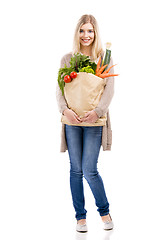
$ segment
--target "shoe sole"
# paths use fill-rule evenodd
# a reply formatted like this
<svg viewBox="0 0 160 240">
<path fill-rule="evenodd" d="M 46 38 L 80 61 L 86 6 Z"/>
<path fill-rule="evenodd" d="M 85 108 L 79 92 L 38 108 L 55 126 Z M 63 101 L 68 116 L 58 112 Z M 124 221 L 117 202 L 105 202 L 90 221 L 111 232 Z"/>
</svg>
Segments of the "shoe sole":
<svg viewBox="0 0 160 240">
<path fill-rule="evenodd" d="M 111 229 L 103 229 L 106 231 L 113 230 L 113 228 L 109 228 Z"/>
</svg>

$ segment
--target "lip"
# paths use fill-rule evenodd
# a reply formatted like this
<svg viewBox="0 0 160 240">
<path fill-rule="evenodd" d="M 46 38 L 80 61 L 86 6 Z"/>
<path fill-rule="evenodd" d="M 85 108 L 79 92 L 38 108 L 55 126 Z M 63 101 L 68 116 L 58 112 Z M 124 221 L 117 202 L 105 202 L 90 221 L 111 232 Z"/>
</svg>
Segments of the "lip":
<svg viewBox="0 0 160 240">
<path fill-rule="evenodd" d="M 83 39 L 81 40 L 86 42 L 92 40 L 90 39 Z"/>
</svg>

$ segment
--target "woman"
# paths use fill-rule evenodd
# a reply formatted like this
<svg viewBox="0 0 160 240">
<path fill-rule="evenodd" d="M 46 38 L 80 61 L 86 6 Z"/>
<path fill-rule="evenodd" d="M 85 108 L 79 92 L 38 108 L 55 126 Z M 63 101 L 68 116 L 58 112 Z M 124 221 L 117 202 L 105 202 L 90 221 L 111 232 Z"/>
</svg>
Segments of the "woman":
<svg viewBox="0 0 160 240">
<path fill-rule="evenodd" d="M 109 114 L 108 108 L 112 98 L 114 90 L 114 78 L 110 77 L 105 88 L 98 105 L 94 110 L 87 112 L 83 118 L 81 118 L 74 112 L 68 108 L 67 103 L 57 84 L 57 100 L 60 112 L 67 117 L 68 121 L 73 125 L 62 124 L 62 145 L 61 151 L 68 149 L 70 161 L 70 185 L 74 208 L 75 208 L 77 223 L 76 230 L 80 232 L 87 232 L 86 213 L 83 186 L 83 176 L 87 181 L 95 198 L 96 206 L 98 207 L 98 211 L 104 223 L 104 229 L 107 230 L 113 229 L 113 223 L 109 211 L 109 203 L 105 191 L 102 179 L 97 170 L 97 165 L 99 153 L 101 145 L 103 146 L 103 150 L 110 150 L 111 144 L 111 134 Z M 91 60 L 97 62 L 100 56 L 104 55 L 101 45 L 97 23 L 95 18 L 91 15 L 83 15 L 79 20 L 75 32 L 73 48 L 73 52 L 65 55 L 61 61 L 61 68 L 66 64 L 68 68 L 70 60 L 73 54 L 78 52 L 85 55 L 89 56 Z M 103 115 L 107 112 L 107 121 L 105 126 L 77 126 L 82 122 L 90 123 L 90 124 L 94 123 Z M 109 65 L 113 65 L 112 58 Z"/>
</svg>

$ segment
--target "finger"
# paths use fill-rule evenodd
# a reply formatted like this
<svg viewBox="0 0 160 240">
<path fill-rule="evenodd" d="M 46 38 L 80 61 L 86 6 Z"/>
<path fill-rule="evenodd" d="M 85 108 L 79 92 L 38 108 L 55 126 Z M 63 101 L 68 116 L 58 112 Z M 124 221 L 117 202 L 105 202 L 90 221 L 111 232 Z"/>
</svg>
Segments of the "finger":
<svg viewBox="0 0 160 240">
<path fill-rule="evenodd" d="M 90 117 L 90 114 L 92 113 L 88 112 L 87 112 L 81 120 L 83 121 Z"/>
<path fill-rule="evenodd" d="M 88 117 L 82 119 L 83 122 L 87 122 L 90 121 L 89 115 Z"/>
<path fill-rule="evenodd" d="M 85 113 L 84 117 L 88 117 L 91 113 L 90 111 L 86 113 Z"/>
<path fill-rule="evenodd" d="M 79 120 L 75 118 L 74 121 L 74 123 L 81 123 L 81 121 L 79 121 Z"/>
<path fill-rule="evenodd" d="M 74 118 L 77 122 L 81 122 L 81 120 L 75 113 Z"/>
<path fill-rule="evenodd" d="M 88 118 L 88 116 L 84 116 L 81 120 L 84 120 Z"/>
<path fill-rule="evenodd" d="M 80 117 L 76 114 L 74 114 L 74 117 L 79 121 L 81 121 Z"/>
<path fill-rule="evenodd" d="M 77 115 L 76 118 L 78 121 L 82 121 L 81 120 Z"/>
</svg>

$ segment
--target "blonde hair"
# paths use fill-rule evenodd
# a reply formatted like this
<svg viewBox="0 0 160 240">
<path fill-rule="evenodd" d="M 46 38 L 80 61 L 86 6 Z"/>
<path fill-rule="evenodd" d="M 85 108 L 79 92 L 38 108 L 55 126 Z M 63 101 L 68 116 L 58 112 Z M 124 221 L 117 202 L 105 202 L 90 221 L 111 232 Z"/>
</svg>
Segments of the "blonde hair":
<svg viewBox="0 0 160 240">
<path fill-rule="evenodd" d="M 98 25 L 96 19 L 95 20 L 94 16 L 85 14 L 86 15 L 81 16 L 81 17 L 78 22 L 76 27 L 74 36 L 73 45 L 73 54 L 75 53 L 79 53 L 80 51 L 80 47 L 79 34 L 81 26 L 87 23 L 91 23 L 93 27 L 95 35 L 94 36 L 94 42 L 92 44 L 92 57 L 94 60 L 100 56 L 103 51 L 101 42 L 100 38 Z"/>
</svg>

